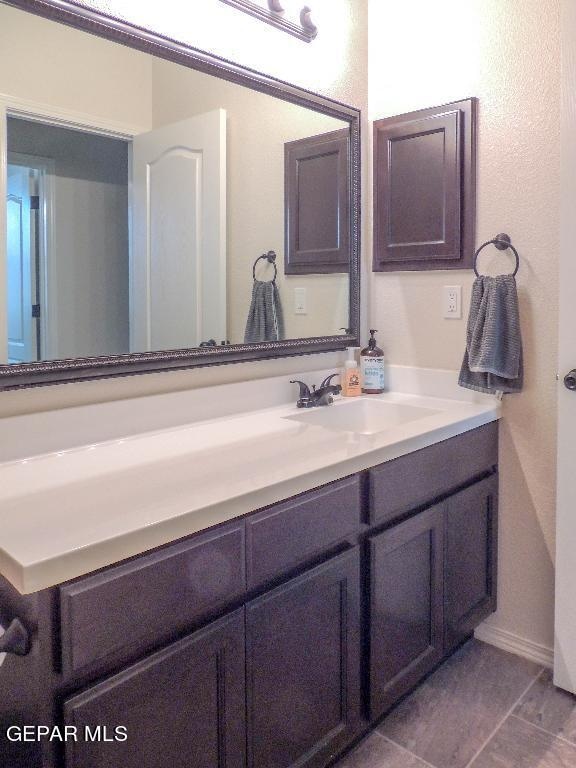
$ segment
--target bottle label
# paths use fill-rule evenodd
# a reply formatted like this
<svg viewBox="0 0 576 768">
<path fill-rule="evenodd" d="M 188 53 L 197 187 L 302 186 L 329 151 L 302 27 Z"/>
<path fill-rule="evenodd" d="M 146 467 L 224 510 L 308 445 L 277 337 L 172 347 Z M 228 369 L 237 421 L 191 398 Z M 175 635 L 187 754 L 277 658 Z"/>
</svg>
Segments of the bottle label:
<svg viewBox="0 0 576 768">
<path fill-rule="evenodd" d="M 362 385 L 364 389 L 375 390 L 384 390 L 385 386 L 385 366 L 384 357 L 375 358 L 373 357 L 362 359 L 363 381 Z"/>
</svg>

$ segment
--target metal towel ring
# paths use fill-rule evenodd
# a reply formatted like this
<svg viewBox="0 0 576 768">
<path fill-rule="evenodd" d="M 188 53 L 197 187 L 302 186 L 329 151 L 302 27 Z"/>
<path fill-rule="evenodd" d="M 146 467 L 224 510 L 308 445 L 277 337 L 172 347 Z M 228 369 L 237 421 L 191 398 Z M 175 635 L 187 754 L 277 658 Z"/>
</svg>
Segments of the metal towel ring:
<svg viewBox="0 0 576 768">
<path fill-rule="evenodd" d="M 510 237 L 506 233 L 501 233 L 491 240 L 485 242 L 478 248 L 474 256 L 473 268 L 476 276 L 480 276 L 480 275 L 477 269 L 477 260 L 480 253 L 485 247 L 492 244 L 499 250 L 503 251 L 509 249 L 511 249 L 514 254 L 516 261 L 516 265 L 514 270 L 511 274 L 515 277 L 518 272 L 520 264 L 519 255 L 514 246 L 512 245 Z"/>
<path fill-rule="evenodd" d="M 256 259 L 253 266 L 253 278 L 256 282 L 256 266 L 260 260 L 266 260 L 273 265 L 274 269 L 274 276 L 271 282 L 276 283 L 277 271 L 276 260 L 277 256 L 274 251 L 269 251 L 268 253 L 264 254 Z"/>
</svg>

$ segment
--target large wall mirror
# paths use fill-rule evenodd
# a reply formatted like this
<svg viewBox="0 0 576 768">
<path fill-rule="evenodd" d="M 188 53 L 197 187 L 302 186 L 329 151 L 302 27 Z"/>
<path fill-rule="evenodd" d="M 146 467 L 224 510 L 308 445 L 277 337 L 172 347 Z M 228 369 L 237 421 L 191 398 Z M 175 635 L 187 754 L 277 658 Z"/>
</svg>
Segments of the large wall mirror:
<svg viewBox="0 0 576 768">
<path fill-rule="evenodd" d="M 69 2 L 34 0 L 0 2 L 0 323 L 0 387 L 5 388 L 338 349 L 358 342 L 359 308 L 358 228 L 359 204 L 359 112 L 183 46 Z"/>
</svg>

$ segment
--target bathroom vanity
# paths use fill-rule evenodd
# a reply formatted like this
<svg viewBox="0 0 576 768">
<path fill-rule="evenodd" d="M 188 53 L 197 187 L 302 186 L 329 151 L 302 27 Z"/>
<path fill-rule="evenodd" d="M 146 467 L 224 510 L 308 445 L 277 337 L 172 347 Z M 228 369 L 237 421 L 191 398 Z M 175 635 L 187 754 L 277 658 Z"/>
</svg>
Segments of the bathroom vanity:
<svg viewBox="0 0 576 768">
<path fill-rule="evenodd" d="M 471 428 L 473 420 L 447 431 L 430 431 L 426 446 L 411 451 L 415 438 L 406 437 L 397 457 L 371 464 L 371 457 L 383 456 L 385 434 L 348 437 L 348 461 L 335 467 L 336 479 L 246 514 L 241 504 L 228 510 L 226 521 L 78 577 L 24 595 L 4 578 L 0 583 L 1 622 L 5 627 L 17 616 L 30 633 L 31 651 L 24 657 L 8 655 L 1 671 L 0 726 L 39 724 L 74 728 L 79 740 L 1 744 L 11 752 L 1 765 L 33 768 L 154 767 L 251 768 L 327 766 L 472 633 L 496 605 L 498 421 L 496 409 L 460 404 L 484 424 Z M 326 427 L 284 419 L 291 426 L 282 439 L 289 454 L 292 439 L 319 445 L 320 436 L 335 439 Z M 447 415 L 431 410 L 427 428 Z M 127 728 L 127 740 L 115 740 L 115 728 Z M 397 447 L 402 426 L 388 430 Z M 362 456 L 364 469 L 346 472 Z M 86 742 L 86 729 L 102 738 Z M 348 403 L 325 409 L 335 414 Z M 102 510 L 103 529 L 111 510 Z M 226 486 L 226 467 L 222 466 L 221 483 Z M 35 577 L 49 579 L 50 568 Z M 62 573 L 69 567 L 60 555 Z"/>
<path fill-rule="evenodd" d="M 10 307 L 0 307 L 10 322 L 0 327 L 0 390 L 180 370 L 191 390 L 1 419 L 0 428 L 0 768 L 322 768 L 347 749 L 463 640 L 496 607 L 498 402 L 456 389 L 456 372 L 390 373 L 390 393 L 301 412 L 291 378 L 309 378 L 311 362 L 298 371 L 297 356 L 331 352 L 325 366 L 341 364 L 337 353 L 360 345 L 360 110 L 228 61 L 73 0 L 0 0 L 0 191 L 8 206 L 0 221 L 0 264 L 9 276 Z M 283 379 L 256 380 L 263 368 L 232 377 L 244 383 L 208 387 L 200 367 L 275 358 L 295 358 Z M 255 340 L 248 320 L 272 291 L 275 317 Z M 10 77 L 23 49 L 32 78 Z M 31 254 L 25 263 L 19 256 L 8 274 L 8 253 Z M 61 197 L 61 179 L 80 183 Z M 84 195 L 102 181 L 94 202 Z M 316 383 L 335 371 L 315 371 Z"/>
</svg>

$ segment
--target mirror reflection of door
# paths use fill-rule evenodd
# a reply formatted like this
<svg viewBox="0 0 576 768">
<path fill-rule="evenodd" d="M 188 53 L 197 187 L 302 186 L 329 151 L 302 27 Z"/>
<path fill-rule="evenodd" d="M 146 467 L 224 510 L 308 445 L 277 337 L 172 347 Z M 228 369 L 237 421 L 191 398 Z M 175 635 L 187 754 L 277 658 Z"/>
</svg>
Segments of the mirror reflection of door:
<svg viewBox="0 0 576 768">
<path fill-rule="evenodd" d="M 37 288 L 36 279 L 39 272 L 36 230 L 39 224 L 35 220 L 38 209 L 35 170 L 24 165 L 16 164 L 16 158 L 9 156 L 7 171 L 7 259 L 8 285 L 7 297 L 8 309 L 8 359 L 10 363 L 22 363 L 40 359 L 41 350 L 38 311 L 36 307 Z"/>
<path fill-rule="evenodd" d="M 199 346 L 204 339 L 226 339 L 226 116 L 223 109 L 138 134 L 131 140 L 10 116 L 7 121 L 7 284 L 8 362 L 14 364 L 38 360 L 86 357 Z"/>
<path fill-rule="evenodd" d="M 204 340 L 227 338 L 226 288 L 226 111 L 219 109 L 166 125 L 135 137 L 133 144 L 133 209 L 134 245 L 131 296 L 131 352 L 196 347 Z"/>
</svg>

